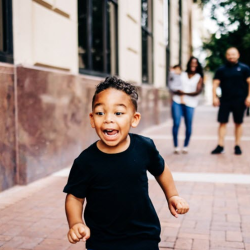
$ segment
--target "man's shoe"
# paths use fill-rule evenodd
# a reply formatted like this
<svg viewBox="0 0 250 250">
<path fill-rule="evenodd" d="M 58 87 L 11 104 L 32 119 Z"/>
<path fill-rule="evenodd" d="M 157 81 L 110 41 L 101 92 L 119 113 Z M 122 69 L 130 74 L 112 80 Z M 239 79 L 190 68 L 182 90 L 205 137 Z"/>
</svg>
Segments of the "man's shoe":
<svg viewBox="0 0 250 250">
<path fill-rule="evenodd" d="M 224 147 L 222 147 L 219 145 L 210 153 L 213 154 L 219 154 L 224 153 Z"/>
<path fill-rule="evenodd" d="M 235 154 L 237 155 L 241 155 L 242 153 L 241 149 L 237 144 L 235 147 Z"/>
</svg>

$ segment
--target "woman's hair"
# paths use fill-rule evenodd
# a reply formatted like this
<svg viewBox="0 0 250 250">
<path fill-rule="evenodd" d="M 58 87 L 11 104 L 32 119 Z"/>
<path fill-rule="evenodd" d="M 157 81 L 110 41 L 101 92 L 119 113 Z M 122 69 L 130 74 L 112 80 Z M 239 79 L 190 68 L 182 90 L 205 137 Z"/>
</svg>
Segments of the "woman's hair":
<svg viewBox="0 0 250 250">
<path fill-rule="evenodd" d="M 92 102 L 92 108 L 94 103 L 96 95 L 101 92 L 109 88 L 113 88 L 124 92 L 128 95 L 130 96 L 132 103 L 136 111 L 137 109 L 137 105 L 138 97 L 137 88 L 131 84 L 120 79 L 115 76 L 108 76 L 110 77 L 106 77 L 106 78 L 103 82 L 99 83 L 96 87 L 96 90 L 93 97 Z"/>
<path fill-rule="evenodd" d="M 199 62 L 198 58 L 197 58 L 193 56 L 191 56 L 187 64 L 187 68 L 186 71 L 187 73 L 191 73 L 191 63 L 194 58 L 196 60 L 198 65 L 196 69 L 196 73 L 200 74 L 203 79 L 204 74 L 203 73 L 203 69 L 200 62 Z"/>
</svg>

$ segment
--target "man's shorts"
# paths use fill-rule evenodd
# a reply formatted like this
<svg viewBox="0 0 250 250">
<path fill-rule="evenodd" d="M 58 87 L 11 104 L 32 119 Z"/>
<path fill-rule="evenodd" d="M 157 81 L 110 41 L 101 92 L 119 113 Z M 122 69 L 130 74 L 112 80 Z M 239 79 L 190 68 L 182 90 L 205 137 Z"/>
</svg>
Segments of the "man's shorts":
<svg viewBox="0 0 250 250">
<path fill-rule="evenodd" d="M 245 113 L 246 107 L 244 101 L 234 101 L 230 102 L 221 102 L 218 115 L 218 122 L 221 123 L 227 123 L 229 119 L 229 115 L 231 111 L 233 114 L 234 123 L 239 124 L 243 123 L 244 111 Z"/>
</svg>

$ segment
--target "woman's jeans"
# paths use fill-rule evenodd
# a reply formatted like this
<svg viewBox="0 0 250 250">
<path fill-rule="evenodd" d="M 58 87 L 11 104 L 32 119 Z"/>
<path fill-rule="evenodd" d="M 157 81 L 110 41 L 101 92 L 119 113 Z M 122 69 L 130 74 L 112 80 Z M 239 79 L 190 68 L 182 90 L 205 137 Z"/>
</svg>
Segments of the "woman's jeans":
<svg viewBox="0 0 250 250">
<path fill-rule="evenodd" d="M 178 132 L 182 116 L 184 117 L 185 124 L 186 128 L 186 137 L 184 143 L 184 147 L 187 147 L 189 143 L 192 131 L 192 123 L 194 111 L 194 108 L 186 106 L 185 104 L 179 104 L 173 101 L 172 107 L 173 127 L 172 133 L 173 133 L 174 146 L 177 147 L 178 147 Z"/>
</svg>

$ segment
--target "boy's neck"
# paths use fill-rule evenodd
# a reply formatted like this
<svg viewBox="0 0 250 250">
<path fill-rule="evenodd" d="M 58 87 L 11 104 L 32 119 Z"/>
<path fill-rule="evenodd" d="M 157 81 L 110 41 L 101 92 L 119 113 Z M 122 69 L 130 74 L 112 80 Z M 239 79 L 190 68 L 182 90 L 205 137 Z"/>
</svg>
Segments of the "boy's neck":
<svg viewBox="0 0 250 250">
<path fill-rule="evenodd" d="M 109 154 L 115 154 L 120 153 L 125 151 L 129 148 L 131 139 L 129 135 L 127 135 L 126 139 L 118 145 L 114 146 L 109 146 L 105 144 L 102 140 L 99 140 L 96 145 L 97 145 L 97 147 L 101 152 Z"/>
</svg>

